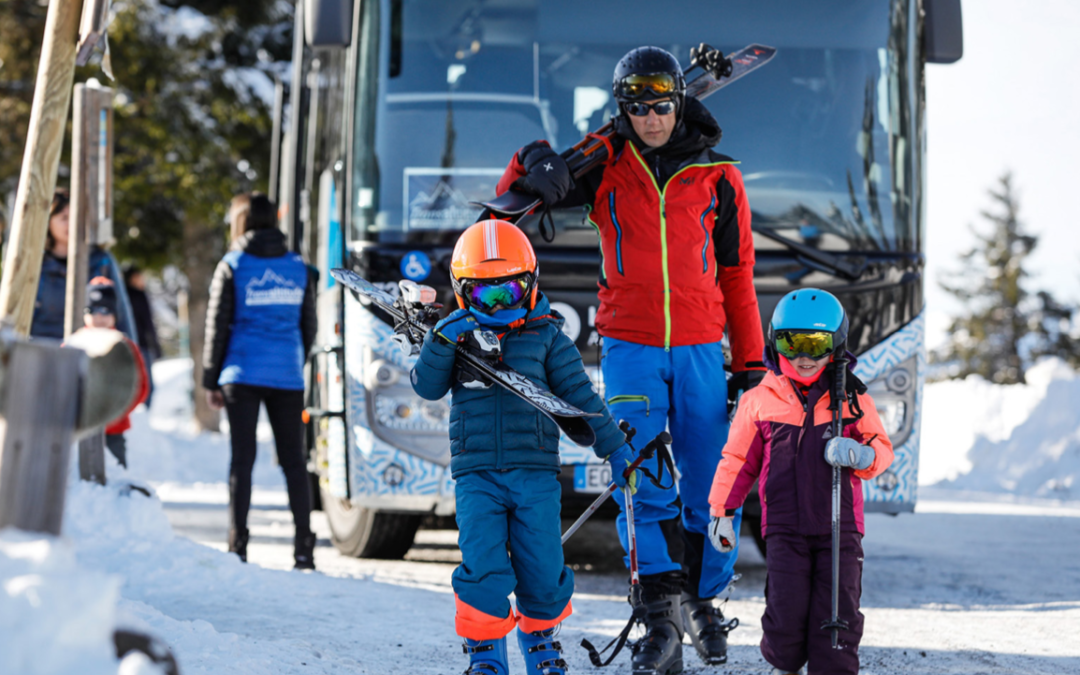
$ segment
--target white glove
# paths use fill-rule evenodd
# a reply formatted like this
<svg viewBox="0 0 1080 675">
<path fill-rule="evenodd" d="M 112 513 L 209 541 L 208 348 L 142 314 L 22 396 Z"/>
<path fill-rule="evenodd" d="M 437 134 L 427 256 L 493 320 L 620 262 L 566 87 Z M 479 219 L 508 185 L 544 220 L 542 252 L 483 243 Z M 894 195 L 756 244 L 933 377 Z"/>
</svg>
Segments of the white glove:
<svg viewBox="0 0 1080 675">
<path fill-rule="evenodd" d="M 825 461 L 835 467 L 846 467 L 861 470 L 869 469 L 875 458 L 876 452 L 871 446 L 863 445 L 852 439 L 842 437 L 829 440 L 825 450 Z"/>
<path fill-rule="evenodd" d="M 715 549 L 722 553 L 728 553 L 733 551 L 737 542 L 736 535 L 733 529 L 733 517 L 713 517 L 710 524 L 708 532 L 710 541 Z"/>
</svg>

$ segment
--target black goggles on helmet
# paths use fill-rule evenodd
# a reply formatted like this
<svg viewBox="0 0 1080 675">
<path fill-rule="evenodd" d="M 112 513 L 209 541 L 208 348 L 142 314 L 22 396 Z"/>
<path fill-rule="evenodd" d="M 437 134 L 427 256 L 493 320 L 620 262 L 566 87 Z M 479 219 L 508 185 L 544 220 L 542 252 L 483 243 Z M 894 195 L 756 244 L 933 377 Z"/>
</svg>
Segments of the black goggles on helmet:
<svg viewBox="0 0 1080 675">
<path fill-rule="evenodd" d="M 661 97 L 674 95 L 677 91 L 678 86 L 675 77 L 669 73 L 653 73 L 651 74 L 634 74 L 624 77 L 618 82 L 617 91 L 617 98 L 632 99 L 639 99 L 645 97 Z"/>
<path fill-rule="evenodd" d="M 774 345 L 778 353 L 790 359 L 805 356 L 815 360 L 823 358 L 834 351 L 834 332 L 800 332 L 783 330 L 775 332 Z"/>
</svg>

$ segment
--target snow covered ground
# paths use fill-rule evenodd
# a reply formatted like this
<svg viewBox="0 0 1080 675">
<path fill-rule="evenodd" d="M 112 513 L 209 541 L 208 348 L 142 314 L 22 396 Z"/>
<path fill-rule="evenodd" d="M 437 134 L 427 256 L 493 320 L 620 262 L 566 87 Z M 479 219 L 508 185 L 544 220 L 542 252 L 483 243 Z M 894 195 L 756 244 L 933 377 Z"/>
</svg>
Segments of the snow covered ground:
<svg viewBox="0 0 1080 675">
<path fill-rule="evenodd" d="M 154 673 L 131 659 L 120 666 L 108 657 L 108 635 L 115 624 L 151 632 L 172 646 L 184 674 L 373 673 L 460 674 L 465 664 L 453 631 L 453 597 L 449 576 L 458 559 L 454 530 L 423 530 L 405 562 L 346 559 L 329 546 L 325 520 L 316 514 L 318 574 L 291 572 L 291 521 L 281 479 L 268 444 L 257 462 L 248 566 L 223 552 L 226 523 L 228 444 L 224 436 L 192 434 L 186 427 L 186 364 L 166 361 L 154 366 L 159 386 L 152 413 L 137 413 L 129 440 L 129 475 L 111 462 L 109 487 L 71 483 L 62 539 L 52 541 L 6 530 L 0 537 L 0 674 Z M 927 388 L 920 502 L 914 516 L 868 515 L 863 605 L 867 620 L 862 652 L 864 674 L 1080 673 L 1080 500 L 1074 490 L 1080 434 L 1076 404 L 1080 378 L 1051 362 L 1034 371 L 1027 387 L 996 387 L 974 380 L 936 384 Z M 615 635 L 628 617 L 624 581 L 606 522 L 592 523 L 568 545 L 567 560 L 577 568 L 576 610 L 561 635 L 573 672 L 596 672 L 576 643 Z M 761 556 L 747 544 L 737 567 L 742 577 L 724 611 L 742 621 L 731 637 L 730 664 L 717 668 L 703 668 L 687 644 L 689 673 L 768 673 L 758 651 L 765 573 Z M 153 499 L 119 489 L 123 478 L 148 480 L 157 491 Z M 514 644 L 510 644 L 512 673 L 524 673 Z"/>
</svg>

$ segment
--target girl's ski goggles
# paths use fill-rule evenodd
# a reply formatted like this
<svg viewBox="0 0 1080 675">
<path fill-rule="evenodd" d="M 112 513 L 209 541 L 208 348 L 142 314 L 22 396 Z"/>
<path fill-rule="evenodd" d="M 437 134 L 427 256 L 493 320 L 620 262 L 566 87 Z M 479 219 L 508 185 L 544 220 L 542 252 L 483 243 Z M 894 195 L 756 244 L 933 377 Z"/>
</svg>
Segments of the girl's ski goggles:
<svg viewBox="0 0 1080 675">
<path fill-rule="evenodd" d="M 669 101 L 661 101 L 650 104 L 641 102 L 629 102 L 622 104 L 627 113 L 634 116 L 643 117 L 647 116 L 651 109 L 659 116 L 671 114 L 676 110 L 676 102 L 668 100 Z"/>
<path fill-rule="evenodd" d="M 673 75 L 666 73 L 655 73 L 651 74 L 635 74 L 626 76 L 619 81 L 618 88 L 618 96 L 622 98 L 637 99 L 650 93 L 659 97 L 673 94 L 676 90 L 677 84 Z"/>
<path fill-rule="evenodd" d="M 506 309 L 517 309 L 524 303 L 531 289 L 532 283 L 530 275 L 521 275 L 510 279 L 466 279 L 461 282 L 462 291 L 468 303 L 472 306 L 483 311 L 493 311 L 500 305 Z"/>
<path fill-rule="evenodd" d="M 815 360 L 820 359 L 832 353 L 834 348 L 834 334 L 830 332 L 806 332 L 778 331 L 775 335 L 775 347 L 778 353 L 790 359 L 805 356 Z"/>
</svg>

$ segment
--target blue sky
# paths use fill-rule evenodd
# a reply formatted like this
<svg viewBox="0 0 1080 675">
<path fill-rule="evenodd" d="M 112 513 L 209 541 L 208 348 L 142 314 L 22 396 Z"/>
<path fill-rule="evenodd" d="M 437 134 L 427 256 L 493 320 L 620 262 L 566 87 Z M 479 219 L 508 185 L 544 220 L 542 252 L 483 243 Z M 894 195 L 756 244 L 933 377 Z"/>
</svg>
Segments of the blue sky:
<svg viewBox="0 0 1080 675">
<path fill-rule="evenodd" d="M 1062 299 L 1080 301 L 1080 107 L 1080 76 L 1075 75 L 1080 61 L 1080 5 L 1076 0 L 1033 0 L 1024 4 L 1009 0 L 966 0 L 963 4 L 966 54 L 956 65 L 927 65 L 928 153 L 927 295 L 930 345 L 940 338 L 945 315 L 957 306 L 936 284 L 941 272 L 957 266 L 957 255 L 975 243 L 967 225 L 981 226 L 980 210 L 990 205 L 986 192 L 1006 169 L 1011 170 L 1021 199 L 1021 216 L 1029 232 L 1041 236 L 1029 268 L 1034 274 L 1030 288 L 1050 287 Z"/>
</svg>

